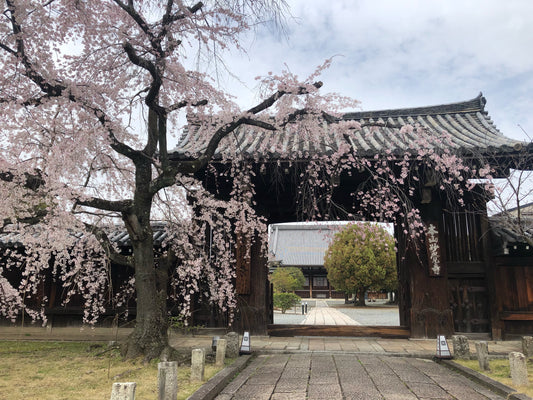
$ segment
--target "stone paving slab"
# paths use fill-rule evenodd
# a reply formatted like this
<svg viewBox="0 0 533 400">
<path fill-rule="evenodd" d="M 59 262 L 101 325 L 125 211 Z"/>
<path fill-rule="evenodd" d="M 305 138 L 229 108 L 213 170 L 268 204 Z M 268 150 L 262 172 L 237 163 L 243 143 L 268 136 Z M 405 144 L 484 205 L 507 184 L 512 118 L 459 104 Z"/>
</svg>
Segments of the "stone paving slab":
<svg viewBox="0 0 533 400">
<path fill-rule="evenodd" d="M 348 316 L 339 311 L 335 309 L 325 307 L 313 308 L 306 317 L 300 324 L 307 325 L 362 325 Z"/>
<path fill-rule="evenodd" d="M 274 400 L 349 400 L 422 400 L 429 399 L 480 400 L 501 400 L 505 398 L 445 367 L 430 360 L 411 357 L 400 358 L 383 355 L 355 355 L 328 353 L 314 353 L 310 354 L 261 354 L 226 388 L 214 399 L 221 400 L 255 399 Z"/>
</svg>

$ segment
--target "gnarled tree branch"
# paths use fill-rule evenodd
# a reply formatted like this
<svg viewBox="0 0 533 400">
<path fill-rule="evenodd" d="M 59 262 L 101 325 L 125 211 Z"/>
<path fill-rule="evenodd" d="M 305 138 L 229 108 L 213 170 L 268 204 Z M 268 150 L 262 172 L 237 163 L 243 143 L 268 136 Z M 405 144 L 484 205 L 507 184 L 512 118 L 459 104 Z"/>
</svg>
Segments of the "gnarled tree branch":
<svg viewBox="0 0 533 400">
<path fill-rule="evenodd" d="M 133 262 L 132 256 L 126 256 L 116 251 L 113 246 L 112 243 L 107 234 L 104 230 L 94 225 L 87 223 L 85 223 L 86 228 L 93 234 L 100 244 L 102 248 L 109 260 L 120 265 L 126 266 L 132 268 L 134 267 Z"/>
<path fill-rule="evenodd" d="M 124 200 L 114 201 L 97 198 L 91 198 L 89 199 L 80 199 L 76 200 L 76 205 L 84 206 L 98 209 L 102 210 L 115 212 L 126 213 L 130 211 L 133 206 L 133 200 Z"/>
</svg>

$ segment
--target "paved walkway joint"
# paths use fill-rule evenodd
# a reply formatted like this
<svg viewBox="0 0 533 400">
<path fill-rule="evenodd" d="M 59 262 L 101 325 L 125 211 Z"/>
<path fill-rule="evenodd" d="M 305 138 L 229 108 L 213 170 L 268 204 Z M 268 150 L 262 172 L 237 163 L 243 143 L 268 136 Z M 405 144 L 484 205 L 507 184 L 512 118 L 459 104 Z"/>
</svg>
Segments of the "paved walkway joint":
<svg viewBox="0 0 533 400">
<path fill-rule="evenodd" d="M 501 400 L 505 398 L 474 382 L 430 360 L 423 359 L 370 355 L 300 353 L 298 354 L 279 354 L 261 355 L 254 359 L 250 365 L 219 393 L 215 400 L 242 400 L 246 399 L 269 400 L 379 400 L 455 399 L 474 400 Z"/>
</svg>

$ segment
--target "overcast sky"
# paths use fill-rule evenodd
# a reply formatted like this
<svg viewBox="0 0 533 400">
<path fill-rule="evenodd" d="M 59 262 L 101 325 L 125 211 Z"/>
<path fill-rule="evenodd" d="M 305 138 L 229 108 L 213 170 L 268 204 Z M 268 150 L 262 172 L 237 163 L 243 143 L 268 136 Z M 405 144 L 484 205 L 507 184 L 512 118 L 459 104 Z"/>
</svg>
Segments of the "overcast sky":
<svg viewBox="0 0 533 400">
<path fill-rule="evenodd" d="M 482 92 L 487 100 L 486 108 L 496 125 L 504 135 L 514 138 L 528 140 L 520 126 L 533 138 L 533 0 L 527 0 L 304 0 L 288 0 L 292 17 L 288 19 L 286 37 L 264 28 L 244 42 L 249 54 L 227 58 L 228 65 L 243 82 L 228 82 L 230 92 L 237 94 L 239 103 L 245 108 L 253 104 L 255 89 L 255 77 L 270 72 L 279 73 L 287 65 L 293 73 L 305 77 L 327 58 L 336 56 L 330 70 L 323 76 L 324 90 L 336 92 L 361 100 L 363 110 L 378 110 L 443 104 L 470 100 Z"/>
</svg>

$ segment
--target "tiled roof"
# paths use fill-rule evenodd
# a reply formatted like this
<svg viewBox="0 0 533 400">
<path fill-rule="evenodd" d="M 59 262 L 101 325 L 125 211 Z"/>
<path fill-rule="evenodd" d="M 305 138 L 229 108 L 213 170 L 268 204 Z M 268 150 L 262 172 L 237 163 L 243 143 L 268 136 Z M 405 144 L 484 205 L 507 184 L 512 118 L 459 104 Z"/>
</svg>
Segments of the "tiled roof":
<svg viewBox="0 0 533 400">
<path fill-rule="evenodd" d="M 491 251 L 493 255 L 530 256 L 533 256 L 533 248 L 530 244 L 533 237 L 533 221 L 529 218 L 527 218 L 522 221 L 524 231 L 523 235 L 518 231 L 517 226 L 512 226 L 518 222 L 510 220 L 508 216 L 491 216 L 489 220 L 492 242 Z"/>
<path fill-rule="evenodd" d="M 233 134 L 222 141 L 214 158 L 221 158 L 224 154 L 228 155 L 237 148 L 241 154 L 256 156 L 260 154 L 263 159 L 277 159 L 282 158 L 281 154 L 330 154 L 335 152 L 344 140 L 360 155 L 369 156 L 380 153 L 386 149 L 396 153 L 402 153 L 413 147 L 414 134 L 399 134 L 399 127 L 406 125 L 419 126 L 424 128 L 436 137 L 441 137 L 444 131 L 451 136 L 452 146 L 460 151 L 469 152 L 490 152 L 495 150 L 503 152 L 516 150 L 520 142 L 504 137 L 494 124 L 484 108 L 486 101 L 481 92 L 475 99 L 462 102 L 435 106 L 375 111 L 352 112 L 344 115 L 343 119 L 357 121 L 366 126 L 349 137 L 340 137 L 335 134 L 335 123 L 325 124 L 323 137 L 319 141 L 303 140 L 291 130 L 290 124 L 284 132 L 257 135 L 257 130 L 249 126 L 242 127 Z M 177 147 L 173 151 L 173 158 L 186 158 L 190 155 L 205 149 L 205 141 L 196 136 L 196 129 L 191 129 L 185 133 Z"/>
<path fill-rule="evenodd" d="M 280 261 L 283 266 L 322 266 L 324 263 L 324 256 L 334 236 L 344 225 L 340 224 L 324 224 L 310 223 L 306 224 L 298 223 L 282 223 L 270 225 L 269 248 L 270 256 L 276 261 Z"/>
<path fill-rule="evenodd" d="M 15 230 L 9 230 L 4 232 L 0 232 L 0 247 L 10 247 L 23 245 L 24 238 L 20 232 Z M 109 229 L 107 233 L 110 241 L 121 247 L 130 247 L 131 243 L 127 232 L 124 228 L 114 227 Z M 154 244 L 159 247 L 168 235 L 163 225 L 156 225 L 152 226 L 153 232 Z M 72 232 L 71 235 L 76 238 L 81 239 L 85 234 L 81 232 Z M 39 235 L 37 232 L 33 235 Z M 42 228 L 46 230 L 46 227 Z"/>
</svg>

